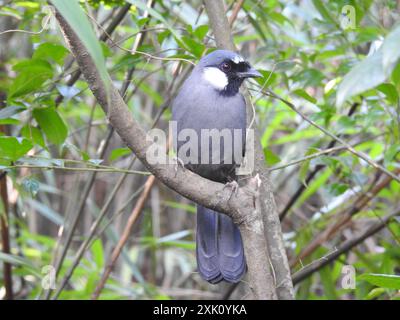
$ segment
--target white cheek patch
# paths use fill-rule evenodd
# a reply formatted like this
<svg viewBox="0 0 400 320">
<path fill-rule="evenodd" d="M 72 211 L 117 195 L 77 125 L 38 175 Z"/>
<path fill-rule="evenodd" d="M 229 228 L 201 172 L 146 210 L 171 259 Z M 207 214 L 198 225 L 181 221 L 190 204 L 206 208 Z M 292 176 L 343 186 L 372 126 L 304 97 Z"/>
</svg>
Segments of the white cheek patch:
<svg viewBox="0 0 400 320">
<path fill-rule="evenodd" d="M 232 60 L 235 64 L 238 64 L 245 61 L 240 55 L 236 55 Z"/>
<path fill-rule="evenodd" d="M 228 84 L 228 79 L 226 75 L 222 71 L 215 67 L 208 67 L 204 69 L 203 76 L 204 80 L 205 80 L 215 88 L 219 90 L 223 90 Z"/>
</svg>

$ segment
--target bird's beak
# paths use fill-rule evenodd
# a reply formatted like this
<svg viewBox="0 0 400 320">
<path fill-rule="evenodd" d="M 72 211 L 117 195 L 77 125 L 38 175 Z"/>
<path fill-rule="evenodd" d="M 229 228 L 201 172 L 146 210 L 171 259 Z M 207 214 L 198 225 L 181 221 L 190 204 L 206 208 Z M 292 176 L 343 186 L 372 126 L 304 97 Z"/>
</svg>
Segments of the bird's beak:
<svg viewBox="0 0 400 320">
<path fill-rule="evenodd" d="M 239 72 L 238 75 L 241 78 L 253 78 L 262 77 L 262 74 L 256 70 L 257 69 L 251 67 L 251 68 L 244 72 Z"/>
</svg>

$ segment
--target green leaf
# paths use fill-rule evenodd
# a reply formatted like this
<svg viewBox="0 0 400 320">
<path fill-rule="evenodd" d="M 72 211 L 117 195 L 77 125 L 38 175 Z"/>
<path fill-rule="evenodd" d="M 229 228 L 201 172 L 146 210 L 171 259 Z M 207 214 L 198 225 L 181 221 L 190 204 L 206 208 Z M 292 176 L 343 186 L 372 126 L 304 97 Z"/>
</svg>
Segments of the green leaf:
<svg viewBox="0 0 400 320">
<path fill-rule="evenodd" d="M 32 143 L 28 140 L 24 138 L 20 138 L 5 136 L 0 136 L 0 158 L 5 159 L 12 161 L 16 161 L 17 160 L 28 152 L 33 147 Z"/>
<path fill-rule="evenodd" d="M 307 175 L 310 165 L 310 160 L 306 160 L 308 161 L 304 161 L 300 168 L 299 173 L 299 178 L 302 183 L 307 187 L 307 184 L 306 179 Z"/>
<path fill-rule="evenodd" d="M 360 280 L 364 280 L 370 283 L 379 287 L 385 288 L 396 289 L 400 290 L 400 276 L 395 275 L 381 274 L 375 274 L 369 273 L 371 274 L 364 274 L 359 277 Z"/>
<path fill-rule="evenodd" d="M 93 258 L 97 266 L 97 267 L 101 268 L 104 264 L 104 253 L 102 244 L 101 239 L 96 239 L 93 243 L 91 249 L 93 256 Z"/>
<path fill-rule="evenodd" d="M 400 144 L 394 144 L 390 146 L 384 154 L 384 160 L 385 164 L 387 164 L 394 160 L 395 160 L 396 156 L 400 153 Z"/>
<path fill-rule="evenodd" d="M 112 151 L 110 156 L 109 159 L 111 162 L 121 157 L 132 153 L 132 152 L 129 148 L 125 147 L 126 148 L 119 148 L 115 149 Z"/>
<path fill-rule="evenodd" d="M 32 263 L 32 262 L 27 259 L 21 257 L 16 255 L 8 254 L 1 252 L 0 253 L 0 261 L 6 262 L 13 265 L 18 266 L 22 266 L 28 269 L 32 275 L 37 276 L 35 277 L 42 278 L 43 275 L 39 272 L 39 271 Z"/>
<path fill-rule="evenodd" d="M 267 165 L 271 166 L 275 164 L 280 162 L 281 160 L 279 156 L 275 154 L 272 150 L 268 148 L 264 148 L 264 152 L 265 160 L 267 164 Z"/>
<path fill-rule="evenodd" d="M 339 107 L 350 97 L 358 94 L 375 87 L 385 81 L 386 77 L 383 69 L 382 62 L 382 50 L 379 50 L 373 54 L 354 66 L 350 71 L 343 79 L 338 88 L 336 100 L 336 106 Z"/>
<path fill-rule="evenodd" d="M 329 191 L 333 196 L 338 196 L 344 193 L 348 189 L 348 185 L 339 183 L 334 183 L 330 186 Z"/>
<path fill-rule="evenodd" d="M 50 63 L 45 60 L 41 59 L 27 59 L 29 60 L 24 60 L 20 62 L 13 66 L 13 70 L 17 72 L 29 72 L 33 73 L 42 72 L 48 72 L 52 73 L 53 69 Z"/>
<path fill-rule="evenodd" d="M 392 31 L 387 35 L 382 45 L 383 57 L 382 61 L 383 63 L 383 69 L 386 75 L 390 74 L 400 57 L 400 24 Z"/>
<path fill-rule="evenodd" d="M 332 269 L 330 265 L 328 265 L 320 270 L 319 274 L 320 274 L 321 281 L 324 289 L 325 296 L 330 300 L 336 300 L 337 298 L 337 294 L 335 288 L 335 282 L 333 278 L 332 271 Z"/>
<path fill-rule="evenodd" d="M 106 68 L 105 60 L 103 54 L 102 49 L 98 40 L 88 19 L 81 8 L 77 0 L 71 0 L 67 1 L 63 0 L 51 0 L 52 3 L 67 22 L 80 39 L 90 55 L 103 81 L 107 88 L 109 87 L 109 77 Z"/>
<path fill-rule="evenodd" d="M 36 49 L 33 55 L 33 58 L 39 59 L 52 60 L 59 64 L 61 64 L 66 55 L 70 52 L 63 46 L 53 43 L 46 42 L 39 45 Z"/>
<path fill-rule="evenodd" d="M 10 87 L 9 92 L 9 98 L 15 98 L 38 90 L 46 80 L 51 79 L 53 75 L 53 70 L 50 64 L 46 61 L 39 59 L 34 59 L 30 60 L 27 60 L 19 63 L 12 68 L 20 73 L 14 80 Z"/>
<path fill-rule="evenodd" d="M 202 25 L 198 27 L 197 27 L 195 31 L 193 32 L 196 37 L 200 40 L 203 40 L 205 36 L 206 36 L 209 29 L 209 26 L 207 25 Z"/>
<path fill-rule="evenodd" d="M 334 25 L 336 25 L 337 24 L 333 17 L 330 14 L 328 10 L 329 9 L 326 9 L 322 1 L 318 0 L 312 0 L 313 4 L 320 14 L 321 14 L 322 18 L 328 21 Z"/>
<path fill-rule="evenodd" d="M 51 208 L 44 204 L 34 199 L 29 198 L 26 201 L 32 208 L 36 210 L 43 216 L 58 226 L 60 226 L 64 225 L 64 219 L 59 213 L 55 211 Z"/>
<path fill-rule="evenodd" d="M 385 83 L 380 85 L 376 89 L 383 93 L 384 93 L 386 97 L 391 103 L 396 104 L 399 98 L 399 96 L 395 86 L 393 84 L 389 83 Z"/>
<path fill-rule="evenodd" d="M 368 294 L 365 299 L 370 300 L 375 299 L 385 293 L 385 289 L 383 288 L 375 288 L 371 290 Z"/>
<path fill-rule="evenodd" d="M 64 121 L 54 107 L 48 107 L 46 108 L 38 108 L 33 111 L 33 115 L 36 120 L 45 134 L 48 140 L 52 143 L 59 145 L 63 143 L 67 137 L 68 133 L 68 129 Z"/>
<path fill-rule="evenodd" d="M 0 125 L 17 125 L 21 122 L 18 119 L 8 118 L 4 119 L 0 119 Z"/>
<path fill-rule="evenodd" d="M 205 46 L 202 44 L 197 42 L 192 38 L 187 36 L 183 36 L 182 39 L 182 40 L 190 52 L 194 54 L 197 58 L 200 58 L 202 55 L 205 49 Z"/>
<path fill-rule="evenodd" d="M 27 109 L 22 106 L 19 106 L 13 105 L 5 108 L 0 109 L 0 119 L 4 119 L 9 118 L 18 113 Z"/>
<path fill-rule="evenodd" d="M 20 134 L 24 137 L 32 141 L 36 144 L 44 148 L 46 147 L 43 135 L 41 131 L 37 128 L 28 124 L 21 129 L 21 130 Z"/>
<path fill-rule="evenodd" d="M 321 83 L 325 78 L 324 74 L 320 71 L 319 70 L 310 68 L 311 69 L 307 69 L 303 70 L 294 76 L 292 78 L 295 83 L 299 86 L 303 88 L 311 86 L 311 87 L 315 87 L 321 85 Z"/>
<path fill-rule="evenodd" d="M 300 206 L 303 203 L 316 192 L 322 188 L 322 187 L 333 173 L 331 169 L 330 168 L 326 168 L 319 176 L 308 185 L 306 190 L 302 195 L 297 201 L 296 203 L 296 207 Z"/>
<path fill-rule="evenodd" d="M 400 64 L 397 64 L 392 73 L 392 74 L 391 78 L 395 85 L 398 86 L 400 85 Z"/>
<path fill-rule="evenodd" d="M 277 77 L 276 73 L 272 72 L 273 71 L 259 69 L 258 70 L 262 75 L 262 77 L 254 79 L 261 85 L 261 86 L 266 87 L 270 86 L 276 79 Z"/>
<path fill-rule="evenodd" d="M 386 37 L 381 47 L 376 52 L 369 56 L 352 68 L 350 72 L 345 76 L 342 82 L 339 86 L 337 94 L 336 105 L 341 106 L 346 99 L 350 97 L 375 87 L 385 81 L 392 73 L 400 57 L 400 43 L 398 40 L 400 36 L 400 26 L 398 26 Z"/>
<path fill-rule="evenodd" d="M 313 97 L 308 94 L 305 90 L 301 89 L 298 89 L 293 91 L 293 93 L 297 95 L 314 104 L 318 101 Z"/>
</svg>

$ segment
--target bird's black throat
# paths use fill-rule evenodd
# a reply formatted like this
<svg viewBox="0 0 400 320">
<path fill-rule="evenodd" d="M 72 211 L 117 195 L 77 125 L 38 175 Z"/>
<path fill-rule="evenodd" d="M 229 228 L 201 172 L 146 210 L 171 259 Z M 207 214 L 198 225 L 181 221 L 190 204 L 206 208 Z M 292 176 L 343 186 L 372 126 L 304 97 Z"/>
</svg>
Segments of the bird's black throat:
<svg viewBox="0 0 400 320">
<path fill-rule="evenodd" d="M 239 89 L 244 80 L 243 78 L 235 77 L 229 77 L 228 81 L 228 85 L 221 91 L 219 91 L 221 95 L 225 96 L 227 97 L 236 95 L 239 91 Z"/>
</svg>

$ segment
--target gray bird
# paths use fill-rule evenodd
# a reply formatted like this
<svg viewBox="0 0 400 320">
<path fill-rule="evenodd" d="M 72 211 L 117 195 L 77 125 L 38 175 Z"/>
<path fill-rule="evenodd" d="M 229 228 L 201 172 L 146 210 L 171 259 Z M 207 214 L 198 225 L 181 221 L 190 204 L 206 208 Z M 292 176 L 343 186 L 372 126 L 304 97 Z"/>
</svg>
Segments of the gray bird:
<svg viewBox="0 0 400 320">
<path fill-rule="evenodd" d="M 205 178 L 222 183 L 228 183 L 236 180 L 235 169 L 240 165 L 245 149 L 246 119 L 246 104 L 243 96 L 239 91 L 240 86 L 246 78 L 262 76 L 256 70 L 237 53 L 224 50 L 217 50 L 202 58 L 182 86 L 172 105 L 172 120 L 177 121 L 177 131 L 174 139 L 178 157 L 185 167 Z M 217 283 L 223 280 L 233 283 L 239 282 L 246 270 L 246 264 L 241 236 L 239 230 L 228 216 L 198 205 L 197 206 L 196 253 L 198 270 L 202 278 L 211 283 Z M 180 135 L 186 138 L 194 138 L 188 132 L 195 132 L 198 139 L 196 143 L 191 142 L 192 149 L 186 147 L 190 139 L 179 139 Z M 224 140 L 226 134 L 231 136 Z M 219 136 L 217 132 L 225 134 Z"/>
</svg>

